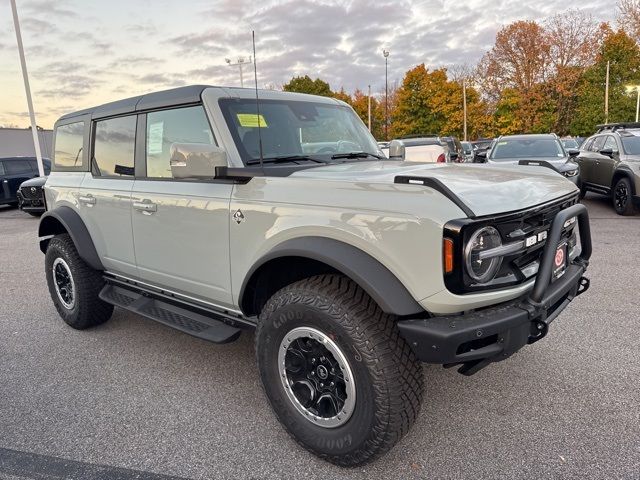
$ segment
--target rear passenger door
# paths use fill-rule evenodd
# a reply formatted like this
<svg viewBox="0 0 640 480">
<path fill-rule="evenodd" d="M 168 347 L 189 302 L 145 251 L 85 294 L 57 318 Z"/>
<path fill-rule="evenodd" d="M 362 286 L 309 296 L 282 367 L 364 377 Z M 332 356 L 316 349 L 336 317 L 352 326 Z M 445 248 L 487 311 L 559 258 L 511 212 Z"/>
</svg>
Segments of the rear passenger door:
<svg viewBox="0 0 640 480">
<path fill-rule="evenodd" d="M 229 207 L 233 184 L 223 180 L 193 180 L 173 178 L 170 165 L 170 151 L 172 143 L 190 143 L 217 144 L 202 106 L 192 106 L 151 112 L 141 115 L 139 126 L 141 132 L 138 149 L 144 159 L 144 164 L 138 174 L 132 192 L 132 223 L 137 264 L 140 279 L 150 284 L 223 306 L 232 306 L 229 260 Z"/>
<path fill-rule="evenodd" d="M 131 276 L 137 275 L 131 224 L 131 191 L 134 181 L 134 159 L 137 119 L 136 115 L 127 115 L 121 117 L 93 120 L 91 130 L 91 145 L 90 150 L 91 172 L 86 174 L 77 197 L 80 213 L 89 231 L 106 270 L 115 273 Z"/>
</svg>

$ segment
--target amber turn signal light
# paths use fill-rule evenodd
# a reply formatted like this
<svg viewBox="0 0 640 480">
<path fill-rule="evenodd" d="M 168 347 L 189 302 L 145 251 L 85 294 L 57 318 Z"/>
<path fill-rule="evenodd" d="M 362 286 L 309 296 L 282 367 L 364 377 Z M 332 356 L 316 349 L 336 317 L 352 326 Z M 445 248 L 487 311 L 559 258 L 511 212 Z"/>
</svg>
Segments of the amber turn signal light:
<svg viewBox="0 0 640 480">
<path fill-rule="evenodd" d="M 444 272 L 448 274 L 452 272 L 454 268 L 453 240 L 448 238 L 443 238 L 443 260 Z"/>
</svg>

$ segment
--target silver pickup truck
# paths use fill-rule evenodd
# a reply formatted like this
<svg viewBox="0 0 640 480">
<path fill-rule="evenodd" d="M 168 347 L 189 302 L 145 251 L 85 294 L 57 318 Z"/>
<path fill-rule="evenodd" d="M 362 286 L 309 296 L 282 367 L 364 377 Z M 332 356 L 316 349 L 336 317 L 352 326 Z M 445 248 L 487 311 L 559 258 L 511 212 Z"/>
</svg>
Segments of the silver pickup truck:
<svg viewBox="0 0 640 480">
<path fill-rule="evenodd" d="M 254 329 L 257 364 L 266 396 L 280 421 L 301 445 L 324 459 L 342 466 L 360 465 L 388 451 L 407 432 L 418 416 L 423 396 L 423 362 L 455 366 L 467 376 L 545 337 L 552 321 L 590 284 L 584 276 L 591 250 L 588 216 L 574 184 L 548 169 L 406 162 L 384 158 L 374 139 L 349 105 L 335 99 L 272 91 L 231 88 L 192 86 L 135 97 L 65 115 L 56 122 L 53 167 L 45 187 L 47 211 L 40 221 L 39 236 L 51 298 L 62 319 L 73 328 L 84 329 L 106 322 L 118 306 L 205 340 L 223 344 L 237 339 L 243 329 Z"/>
</svg>

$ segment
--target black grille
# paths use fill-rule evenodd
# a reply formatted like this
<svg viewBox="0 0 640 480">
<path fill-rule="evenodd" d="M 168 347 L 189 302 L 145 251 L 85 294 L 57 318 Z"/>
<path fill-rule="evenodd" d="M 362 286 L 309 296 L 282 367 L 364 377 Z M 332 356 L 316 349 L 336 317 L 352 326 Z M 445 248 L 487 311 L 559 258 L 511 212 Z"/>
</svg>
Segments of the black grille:
<svg viewBox="0 0 640 480">
<path fill-rule="evenodd" d="M 26 187 L 21 187 L 20 192 L 24 199 L 35 200 L 40 200 L 42 197 L 42 186 L 24 186 Z"/>
</svg>

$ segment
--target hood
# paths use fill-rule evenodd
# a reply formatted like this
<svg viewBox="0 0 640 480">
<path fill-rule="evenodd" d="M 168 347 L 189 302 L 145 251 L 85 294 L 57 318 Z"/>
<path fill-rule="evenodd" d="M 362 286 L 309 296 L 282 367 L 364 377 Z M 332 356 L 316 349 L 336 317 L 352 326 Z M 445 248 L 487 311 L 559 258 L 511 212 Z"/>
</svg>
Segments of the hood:
<svg viewBox="0 0 640 480">
<path fill-rule="evenodd" d="M 31 179 L 25 181 L 21 183 L 20 188 L 24 187 L 39 186 L 43 186 L 47 180 L 47 176 L 43 176 L 45 177 L 35 177 Z"/>
<path fill-rule="evenodd" d="M 484 164 L 432 164 L 390 161 L 354 162 L 311 168 L 295 172 L 290 177 L 313 178 L 356 183 L 393 183 L 396 176 L 426 177 L 439 180 L 471 209 L 476 216 L 482 216 L 521 210 L 554 200 L 578 191 L 575 185 L 557 173 L 545 167 L 530 167 L 526 169 L 517 165 L 493 166 L 489 167 Z M 420 188 L 431 188 L 421 185 L 410 186 Z"/>
</svg>

